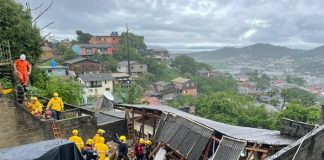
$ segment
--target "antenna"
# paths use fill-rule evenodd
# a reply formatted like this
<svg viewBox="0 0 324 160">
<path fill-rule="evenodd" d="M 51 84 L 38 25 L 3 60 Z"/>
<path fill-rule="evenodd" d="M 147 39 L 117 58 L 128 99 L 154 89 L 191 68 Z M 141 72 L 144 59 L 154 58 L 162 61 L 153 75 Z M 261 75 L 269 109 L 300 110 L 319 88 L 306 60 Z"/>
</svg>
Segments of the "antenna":
<svg viewBox="0 0 324 160">
<path fill-rule="evenodd" d="M 129 39 L 128 34 L 129 32 L 127 22 L 126 23 L 126 33 L 127 43 L 127 47 L 128 61 L 128 73 L 131 77 L 130 63 L 130 59 L 129 46 Z"/>
</svg>

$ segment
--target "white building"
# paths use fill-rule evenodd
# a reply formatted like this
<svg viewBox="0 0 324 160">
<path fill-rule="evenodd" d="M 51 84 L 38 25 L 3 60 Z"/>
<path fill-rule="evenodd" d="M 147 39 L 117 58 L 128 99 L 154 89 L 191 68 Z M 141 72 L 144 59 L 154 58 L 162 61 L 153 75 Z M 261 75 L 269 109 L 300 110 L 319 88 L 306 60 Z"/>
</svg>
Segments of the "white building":
<svg viewBox="0 0 324 160">
<path fill-rule="evenodd" d="M 136 61 L 130 61 L 130 69 L 131 75 L 135 75 L 135 76 L 140 73 L 146 73 L 147 71 L 147 65 L 145 64 L 140 63 Z M 117 71 L 120 72 L 124 73 L 128 73 L 128 61 L 122 61 L 118 63 L 118 66 Z"/>
<path fill-rule="evenodd" d="M 112 92 L 113 90 L 113 82 L 114 78 L 108 73 L 100 73 L 98 74 L 80 74 L 78 80 L 79 84 L 80 82 L 84 88 L 85 94 L 87 97 L 94 96 L 102 96 L 106 90 Z"/>
</svg>

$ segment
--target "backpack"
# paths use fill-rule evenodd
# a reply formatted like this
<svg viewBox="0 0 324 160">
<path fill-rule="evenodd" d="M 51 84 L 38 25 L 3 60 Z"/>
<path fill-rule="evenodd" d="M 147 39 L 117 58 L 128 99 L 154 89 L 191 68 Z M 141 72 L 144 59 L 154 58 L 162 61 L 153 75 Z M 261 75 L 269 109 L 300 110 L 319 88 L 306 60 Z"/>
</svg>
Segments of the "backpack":
<svg viewBox="0 0 324 160">
<path fill-rule="evenodd" d="M 136 155 L 143 155 L 144 151 L 143 150 L 143 146 L 139 144 L 138 143 L 135 147 L 136 153 Z"/>
</svg>

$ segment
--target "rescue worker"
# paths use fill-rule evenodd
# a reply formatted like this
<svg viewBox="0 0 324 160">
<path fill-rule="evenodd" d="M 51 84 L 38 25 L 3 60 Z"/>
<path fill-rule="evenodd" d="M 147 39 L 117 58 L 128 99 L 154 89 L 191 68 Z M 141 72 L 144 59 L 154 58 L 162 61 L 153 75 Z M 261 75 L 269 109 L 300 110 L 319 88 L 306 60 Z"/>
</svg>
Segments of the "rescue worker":
<svg viewBox="0 0 324 160">
<path fill-rule="evenodd" d="M 119 140 L 113 137 L 109 136 L 114 142 L 119 144 L 118 149 L 118 155 L 117 160 L 129 160 L 128 155 L 128 146 L 126 142 L 127 142 L 126 137 L 123 135 L 119 137 Z"/>
<path fill-rule="evenodd" d="M 38 113 L 39 114 L 41 114 L 43 109 L 43 105 L 39 102 L 37 97 L 31 97 L 31 101 L 29 105 L 30 105 L 31 111 L 32 114 L 34 115 Z"/>
<path fill-rule="evenodd" d="M 100 137 L 103 137 L 103 134 L 106 132 L 102 129 L 98 129 L 97 134 L 93 137 L 94 145 L 99 142 Z M 105 142 L 105 139 L 104 140 Z"/>
<path fill-rule="evenodd" d="M 151 140 L 146 140 L 145 143 L 146 147 L 145 145 L 145 156 L 146 160 L 154 160 L 152 159 L 154 158 L 149 156 L 153 150 L 152 145 L 152 144 Z"/>
<path fill-rule="evenodd" d="M 84 156 L 85 160 L 96 160 L 98 157 L 97 153 L 96 153 L 94 148 L 93 145 L 93 141 L 92 139 L 88 139 L 86 143 L 86 145 L 83 149 L 81 153 Z"/>
<path fill-rule="evenodd" d="M 134 152 L 136 156 L 136 160 L 144 160 L 144 150 L 145 142 L 143 138 L 140 138 L 139 141 L 139 143 L 135 145 L 134 150 Z"/>
<path fill-rule="evenodd" d="M 83 147 L 84 147 L 84 143 L 81 137 L 78 136 L 78 130 L 72 130 L 72 136 L 68 139 L 73 142 L 74 142 L 79 150 L 80 152 Z"/>
<path fill-rule="evenodd" d="M 52 113 L 50 109 L 48 108 L 46 108 L 45 111 L 45 119 L 51 119 L 52 117 Z"/>
<path fill-rule="evenodd" d="M 95 144 L 95 148 L 97 153 L 99 156 L 99 160 L 106 160 L 106 156 L 108 156 L 109 148 L 105 143 L 105 139 L 102 137 L 100 137 L 98 143 Z"/>
<path fill-rule="evenodd" d="M 60 118 L 60 114 L 64 109 L 64 104 L 61 98 L 58 97 L 58 93 L 54 92 L 56 93 L 53 93 L 53 96 L 50 100 L 47 105 L 47 109 L 48 108 L 52 110 L 52 115 L 54 119 L 59 120 Z"/>
<path fill-rule="evenodd" d="M 20 59 L 15 60 L 14 65 L 14 69 L 17 75 L 22 86 L 26 87 L 28 84 L 28 80 L 30 72 L 31 74 L 32 68 L 30 64 L 26 59 L 26 56 L 23 54 L 21 54 L 20 57 Z"/>
</svg>

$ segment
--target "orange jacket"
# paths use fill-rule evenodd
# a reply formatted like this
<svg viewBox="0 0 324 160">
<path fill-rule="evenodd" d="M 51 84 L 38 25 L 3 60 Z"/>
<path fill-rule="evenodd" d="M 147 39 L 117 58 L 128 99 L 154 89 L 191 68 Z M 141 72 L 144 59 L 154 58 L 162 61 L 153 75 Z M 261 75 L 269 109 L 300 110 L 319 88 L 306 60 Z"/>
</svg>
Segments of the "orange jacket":
<svg viewBox="0 0 324 160">
<path fill-rule="evenodd" d="M 19 59 L 18 59 L 16 60 L 15 60 L 14 64 L 16 65 L 16 69 L 20 72 L 24 73 L 28 72 L 28 68 L 32 67 L 31 66 L 28 61 Z"/>
</svg>

